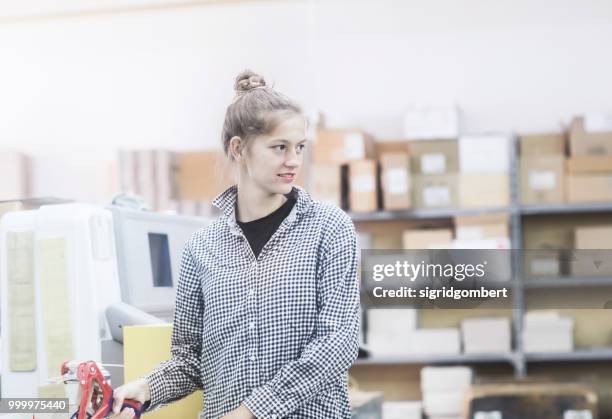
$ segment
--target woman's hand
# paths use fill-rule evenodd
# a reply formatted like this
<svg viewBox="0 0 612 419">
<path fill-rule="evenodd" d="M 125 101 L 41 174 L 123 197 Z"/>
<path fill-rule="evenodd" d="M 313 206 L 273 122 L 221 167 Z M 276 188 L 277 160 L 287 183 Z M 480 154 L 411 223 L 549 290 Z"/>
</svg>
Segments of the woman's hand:
<svg viewBox="0 0 612 419">
<path fill-rule="evenodd" d="M 243 404 L 242 403 L 239 407 L 225 415 L 220 419 L 256 419 L 256 418 L 247 407 Z"/>
<path fill-rule="evenodd" d="M 145 379 L 137 379 L 139 380 L 132 381 L 121 386 L 114 390 L 113 395 L 114 399 L 113 406 L 113 415 L 109 416 L 109 418 L 132 418 L 135 412 L 131 409 L 126 408 L 121 413 L 119 410 L 123 404 L 124 400 L 131 399 L 139 402 L 142 404 L 149 400 L 150 400 L 150 389 L 148 383 Z"/>
</svg>

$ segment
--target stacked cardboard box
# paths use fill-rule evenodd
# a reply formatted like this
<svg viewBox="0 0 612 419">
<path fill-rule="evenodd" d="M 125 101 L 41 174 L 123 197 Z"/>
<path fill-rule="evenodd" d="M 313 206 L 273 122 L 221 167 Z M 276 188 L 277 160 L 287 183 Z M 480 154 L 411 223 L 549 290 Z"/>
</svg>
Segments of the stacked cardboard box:
<svg viewBox="0 0 612 419">
<path fill-rule="evenodd" d="M 460 336 L 459 329 L 455 328 L 420 328 L 412 331 L 409 335 L 406 347 L 406 353 L 410 355 L 424 356 L 435 355 L 458 355 L 461 351 Z"/>
<path fill-rule="evenodd" d="M 191 200 L 211 200 L 226 189 L 235 182 L 231 166 L 224 154 L 221 151 L 212 150 L 208 151 L 197 151 L 180 153 L 176 157 L 177 162 L 176 175 L 178 189 L 177 194 L 180 199 Z"/>
<path fill-rule="evenodd" d="M 119 154 L 119 186 L 121 191 L 142 196 L 150 209 L 160 211 L 176 212 L 187 215 L 210 215 L 212 199 L 236 182 L 234 167 L 221 151 L 215 150 L 180 152 L 174 152 L 167 150 L 121 150 Z"/>
<path fill-rule="evenodd" d="M 409 209 L 411 205 L 411 191 L 410 162 L 408 153 L 380 153 L 381 177 L 381 184 L 383 195 L 383 208 L 387 210 L 402 210 Z"/>
<path fill-rule="evenodd" d="M 524 268 L 524 272 L 529 276 L 535 277 L 546 276 L 558 276 L 566 273 L 562 258 L 566 251 L 574 247 L 574 231 L 575 220 L 539 219 L 525 222 L 523 230 Z"/>
<path fill-rule="evenodd" d="M 443 249 L 447 249 L 452 247 L 452 231 L 449 229 L 425 229 L 421 230 L 406 230 L 403 234 L 403 248 L 409 250 Z"/>
<path fill-rule="evenodd" d="M 378 210 L 378 189 L 377 181 L 378 177 L 377 162 L 373 159 L 367 160 L 356 160 L 348 163 L 349 186 L 349 207 L 352 212 L 369 212 Z"/>
<path fill-rule="evenodd" d="M 453 241 L 453 248 L 460 249 L 510 249 L 510 240 L 508 232 L 508 214 L 485 214 L 487 215 L 467 216 L 463 216 L 455 217 L 455 238 Z"/>
<path fill-rule="evenodd" d="M 416 329 L 417 323 L 417 309 L 387 309 L 378 308 L 367 310 L 367 347 L 373 355 L 401 354 L 405 354 L 410 343 L 410 337 L 412 332 Z"/>
<path fill-rule="evenodd" d="M 525 314 L 523 320 L 523 329 L 522 334 L 524 351 L 529 352 L 568 352 L 574 349 L 573 331 L 574 327 L 574 322 L 572 318 L 565 316 L 561 316 L 558 312 L 552 311 L 530 311 Z"/>
<path fill-rule="evenodd" d="M 609 257 L 612 253 L 612 225 L 596 225 L 594 226 L 580 226 L 575 228 L 574 236 L 576 252 L 570 263 L 570 270 L 573 275 L 578 276 L 608 276 L 612 275 L 612 262 Z"/>
<path fill-rule="evenodd" d="M 510 181 L 509 177 L 510 157 L 510 147 L 511 143 L 509 137 L 505 135 L 470 135 L 459 137 L 459 204 L 463 207 L 501 207 L 509 205 L 510 195 Z"/>
<path fill-rule="evenodd" d="M 378 167 L 376 159 L 376 150 L 374 140 L 366 133 L 357 129 L 346 129 L 342 130 L 319 130 L 312 155 L 311 177 L 312 183 L 311 191 L 314 198 L 320 200 L 330 202 L 336 205 L 352 211 L 363 212 L 376 211 L 378 207 Z M 347 206 L 346 193 L 349 197 Z"/>
<path fill-rule="evenodd" d="M 499 214 L 488 214 L 473 216 L 463 216 L 455 217 L 455 238 L 452 243 L 453 249 L 494 249 L 501 250 L 510 249 L 511 245 L 508 230 L 509 216 L 503 212 Z M 496 268 L 487 272 L 487 280 L 496 281 L 508 281 L 511 277 L 511 256 L 510 252 L 494 252 L 487 255 L 490 265 Z"/>
<path fill-rule="evenodd" d="M 436 140 L 434 141 L 411 141 L 410 146 L 410 163 L 411 171 L 414 177 L 414 208 L 456 207 L 458 203 L 458 187 L 457 182 L 458 160 L 457 140 Z"/>
<path fill-rule="evenodd" d="M 461 323 L 461 329 L 464 352 L 473 354 L 484 353 L 509 353 L 511 349 L 511 328 L 510 320 L 505 317 L 491 317 L 489 318 L 478 318 L 464 319 Z"/>
<path fill-rule="evenodd" d="M 612 127 L 589 127 L 589 115 L 584 117 L 574 118 L 570 128 L 569 139 L 571 156 L 568 162 L 567 195 L 568 202 L 580 203 L 585 202 L 599 202 L 612 201 Z"/>
<path fill-rule="evenodd" d="M 464 400 L 468 394 L 473 380 L 473 373 L 471 369 L 467 367 L 457 366 L 459 367 L 425 367 L 421 369 L 421 389 L 423 400 L 423 407 L 426 414 L 431 418 L 459 419 L 463 416 Z"/>
<path fill-rule="evenodd" d="M 560 203 L 565 201 L 565 147 L 566 143 L 565 136 L 561 134 L 543 134 L 539 135 L 528 135 L 520 137 L 520 195 L 522 204 Z"/>
</svg>

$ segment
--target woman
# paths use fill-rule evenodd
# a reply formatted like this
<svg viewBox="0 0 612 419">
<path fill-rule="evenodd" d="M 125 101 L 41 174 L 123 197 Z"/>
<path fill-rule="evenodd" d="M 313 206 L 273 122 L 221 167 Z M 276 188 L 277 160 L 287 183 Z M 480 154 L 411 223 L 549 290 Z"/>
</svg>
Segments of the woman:
<svg viewBox="0 0 612 419">
<path fill-rule="evenodd" d="M 360 315 L 356 236 L 352 220 L 337 207 L 313 201 L 307 192 L 293 185 L 303 162 L 306 122 L 300 108 L 286 97 L 266 85 L 263 78 L 247 70 L 235 79 L 236 99 L 227 109 L 223 131 L 223 144 L 226 155 L 238 165 L 238 183 L 215 198 L 214 204 L 221 209 L 222 215 L 207 227 L 195 233 L 187 243 L 183 255 L 177 295 L 172 338 L 172 358 L 162 363 L 148 375 L 115 390 L 115 414 L 124 398 L 140 400 L 148 411 L 182 398 L 199 389 L 204 390 L 204 408 L 201 418 L 245 419 L 250 418 L 350 418 L 347 390 L 347 371 L 357 355 Z"/>
</svg>

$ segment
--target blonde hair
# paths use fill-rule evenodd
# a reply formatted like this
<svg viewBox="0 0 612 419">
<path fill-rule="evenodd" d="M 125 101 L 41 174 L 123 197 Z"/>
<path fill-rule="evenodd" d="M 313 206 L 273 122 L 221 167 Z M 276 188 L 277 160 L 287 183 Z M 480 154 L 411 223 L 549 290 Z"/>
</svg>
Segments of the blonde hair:
<svg viewBox="0 0 612 419">
<path fill-rule="evenodd" d="M 226 155 L 231 158 L 229 150 L 230 140 L 234 137 L 240 137 L 245 143 L 259 135 L 268 134 L 274 130 L 284 115 L 291 114 L 301 114 L 302 110 L 295 102 L 267 85 L 263 77 L 249 70 L 244 70 L 236 77 L 234 85 L 236 96 L 231 104 L 227 107 L 222 134 L 223 149 Z"/>
</svg>

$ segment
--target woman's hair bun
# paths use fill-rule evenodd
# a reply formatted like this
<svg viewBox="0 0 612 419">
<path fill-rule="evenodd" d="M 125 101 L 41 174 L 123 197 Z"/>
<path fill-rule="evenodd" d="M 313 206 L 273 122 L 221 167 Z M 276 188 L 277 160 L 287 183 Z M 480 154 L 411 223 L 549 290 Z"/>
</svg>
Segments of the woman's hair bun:
<svg viewBox="0 0 612 419">
<path fill-rule="evenodd" d="M 237 94 L 244 93 L 256 88 L 266 86 L 266 83 L 263 77 L 250 70 L 243 70 L 236 78 L 234 88 Z"/>
</svg>

